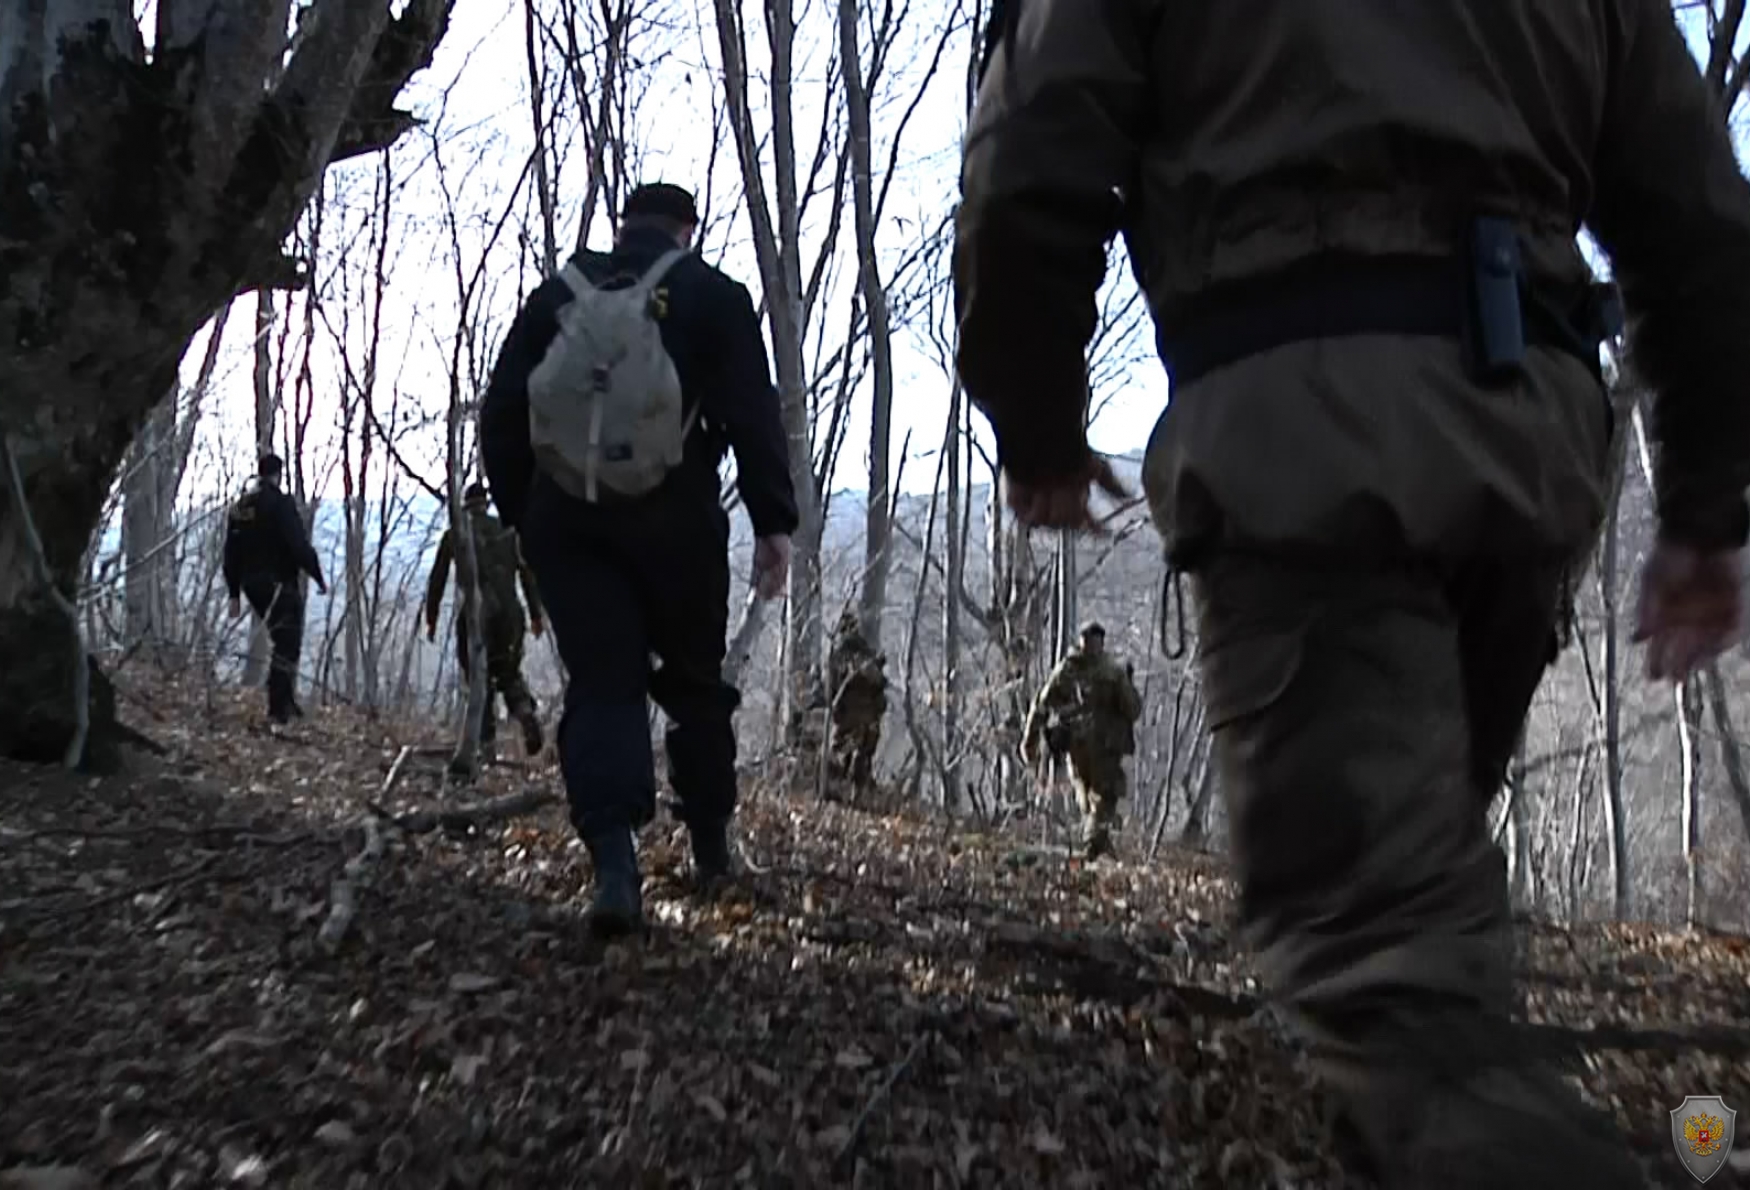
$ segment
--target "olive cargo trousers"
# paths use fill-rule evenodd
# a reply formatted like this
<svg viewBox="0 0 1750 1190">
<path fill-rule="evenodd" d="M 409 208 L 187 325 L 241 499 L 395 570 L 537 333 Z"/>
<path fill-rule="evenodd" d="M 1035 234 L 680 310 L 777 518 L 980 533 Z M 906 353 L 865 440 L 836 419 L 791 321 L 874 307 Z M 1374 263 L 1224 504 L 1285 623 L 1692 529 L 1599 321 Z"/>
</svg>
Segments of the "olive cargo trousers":
<svg viewBox="0 0 1750 1190">
<path fill-rule="evenodd" d="M 1203 682 L 1240 890 L 1241 924 L 1275 996 L 1308 1038 L 1315 1062 L 1392 1186 L 1540 1185 L 1540 1161 L 1563 1161 L 1557 1184 L 1625 1186 L 1626 1151 L 1598 1120 L 1574 1121 L 1582 1106 L 1527 1060 L 1510 1024 L 1514 977 L 1505 857 L 1488 836 L 1487 817 L 1543 671 L 1553 658 L 1564 581 L 1560 567 L 1478 564 L 1457 575 L 1406 568 L 1369 570 L 1298 558 L 1223 553 L 1195 573 Z M 1503 1173 L 1468 1159 L 1478 1152 L 1499 1153 Z M 1443 1171 L 1440 1153 L 1466 1157 Z M 1591 1143 L 1561 1143 L 1563 1135 L 1592 1137 Z"/>
</svg>

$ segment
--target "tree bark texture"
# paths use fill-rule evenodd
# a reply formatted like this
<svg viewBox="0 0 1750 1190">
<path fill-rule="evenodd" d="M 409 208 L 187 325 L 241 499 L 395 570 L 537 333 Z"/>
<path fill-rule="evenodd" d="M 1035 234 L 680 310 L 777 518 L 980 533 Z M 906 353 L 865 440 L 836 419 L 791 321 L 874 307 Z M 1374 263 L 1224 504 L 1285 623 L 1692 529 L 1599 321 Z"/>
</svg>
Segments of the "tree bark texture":
<svg viewBox="0 0 1750 1190">
<path fill-rule="evenodd" d="M 195 333 L 237 292 L 257 287 L 282 264 L 280 248 L 330 161 L 386 143 L 381 137 L 411 119 L 391 106 L 407 79 L 426 64 L 448 21 L 451 0 L 412 0 L 394 20 L 386 3 L 319 0 L 305 12 L 295 47 L 286 61 L 290 0 L 159 0 L 159 43 L 148 62 L 130 7 L 119 0 L 39 0 L 0 7 L 0 269 L 0 424 L 9 434 L 55 588 L 74 598 L 83 558 L 120 465 L 153 410 L 175 385 L 180 362 Z M 0 755 L 61 750 L 75 727 L 65 671 L 74 633 L 29 561 L 24 508 L 0 496 Z M 113 727 L 113 706 L 92 705 L 93 744 Z"/>
</svg>

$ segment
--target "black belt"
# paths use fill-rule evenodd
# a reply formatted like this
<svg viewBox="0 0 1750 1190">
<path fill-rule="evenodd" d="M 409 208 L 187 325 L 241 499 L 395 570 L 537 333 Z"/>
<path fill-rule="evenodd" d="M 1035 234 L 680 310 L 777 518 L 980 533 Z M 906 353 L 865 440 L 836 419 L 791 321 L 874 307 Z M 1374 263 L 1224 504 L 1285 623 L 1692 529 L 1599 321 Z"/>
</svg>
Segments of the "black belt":
<svg viewBox="0 0 1750 1190">
<path fill-rule="evenodd" d="M 1186 385 L 1216 369 L 1264 351 L 1297 341 L 1369 334 L 1454 337 L 1469 345 L 1476 336 L 1469 271 L 1462 259 L 1429 257 L 1322 257 L 1266 277 L 1233 284 L 1197 298 L 1190 313 L 1157 333 L 1157 348 L 1176 386 Z M 1622 333 L 1622 308 L 1613 286 L 1595 284 L 1572 287 L 1561 293 L 1520 280 L 1518 305 L 1526 345 L 1568 350 L 1601 378 L 1598 345 Z"/>
</svg>

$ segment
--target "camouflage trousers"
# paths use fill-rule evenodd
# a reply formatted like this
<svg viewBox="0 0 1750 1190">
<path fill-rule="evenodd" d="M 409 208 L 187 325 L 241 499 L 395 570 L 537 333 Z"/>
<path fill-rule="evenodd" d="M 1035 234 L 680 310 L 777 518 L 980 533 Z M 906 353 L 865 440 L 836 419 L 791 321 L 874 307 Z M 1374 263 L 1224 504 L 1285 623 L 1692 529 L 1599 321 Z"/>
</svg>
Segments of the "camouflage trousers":
<svg viewBox="0 0 1750 1190">
<path fill-rule="evenodd" d="M 538 730 L 530 730 L 530 723 L 538 724 L 537 705 L 521 673 L 526 625 L 522 616 L 500 616 L 490 617 L 486 624 L 487 694 L 484 704 L 480 738 L 483 746 L 496 743 L 497 701 L 501 697 L 508 713 L 524 725 L 526 735 L 531 741 L 538 737 Z M 458 615 L 456 619 L 456 640 L 460 670 L 464 680 L 471 680 L 471 653 L 467 617 Z"/>
<path fill-rule="evenodd" d="M 1525 1061 L 1509 1020 L 1515 978 L 1505 859 L 1488 834 L 1486 817 L 1553 649 L 1563 582 L 1559 567 L 1479 566 L 1457 577 L 1407 569 L 1371 571 L 1227 554 L 1197 572 L 1200 662 L 1218 773 L 1227 803 L 1242 925 L 1272 992 L 1306 1036 L 1316 1065 L 1389 1185 L 1626 1185 L 1621 1147 L 1608 1127 L 1579 1142 L 1579 1102 Z M 1439 1171 L 1439 1154 L 1462 1156 L 1471 1172 Z M 1518 1136 L 1526 1149 L 1481 1158 Z M 1536 1163 L 1558 1159 L 1570 1163 L 1558 1176 Z"/>
<path fill-rule="evenodd" d="M 880 741 L 881 725 L 879 719 L 871 721 L 864 718 L 846 716 L 843 721 L 834 723 L 832 734 L 832 773 L 837 779 L 849 781 L 855 789 L 862 790 L 873 785 L 873 761 Z"/>
<path fill-rule="evenodd" d="M 1127 779 L 1120 756 L 1097 748 L 1072 745 L 1068 755 L 1070 780 L 1082 818 L 1082 846 L 1089 858 L 1111 851 L 1112 836 L 1121 826 L 1119 804 L 1127 792 Z"/>
</svg>

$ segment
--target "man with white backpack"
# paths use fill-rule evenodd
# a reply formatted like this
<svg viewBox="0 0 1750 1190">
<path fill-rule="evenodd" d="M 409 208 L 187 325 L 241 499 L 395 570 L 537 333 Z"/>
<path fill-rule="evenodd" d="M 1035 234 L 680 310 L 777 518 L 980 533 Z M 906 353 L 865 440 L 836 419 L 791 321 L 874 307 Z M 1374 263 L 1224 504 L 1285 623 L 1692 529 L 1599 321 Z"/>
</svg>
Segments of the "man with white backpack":
<svg viewBox="0 0 1750 1190">
<path fill-rule="evenodd" d="M 654 816 L 656 778 L 647 717 L 650 697 L 666 712 L 669 777 L 691 837 L 696 874 L 706 883 L 730 872 L 728 827 L 736 803 L 734 713 L 740 694 L 724 677 L 730 581 L 728 515 L 721 502 L 718 468 L 727 449 L 735 454 L 738 489 L 756 535 L 753 582 L 766 599 L 783 591 L 797 516 L 786 437 L 757 313 L 747 290 L 690 251 L 698 219 L 691 193 L 660 183 L 640 186 L 626 198 L 613 252 L 582 251 L 531 294 L 505 338 L 479 419 L 483 466 L 502 520 L 518 532 L 569 677 L 558 747 L 573 820 L 595 863 L 592 925 L 600 934 L 628 933 L 643 922 L 634 833 Z"/>
</svg>

